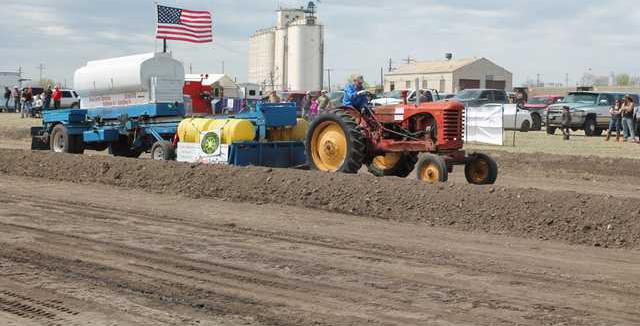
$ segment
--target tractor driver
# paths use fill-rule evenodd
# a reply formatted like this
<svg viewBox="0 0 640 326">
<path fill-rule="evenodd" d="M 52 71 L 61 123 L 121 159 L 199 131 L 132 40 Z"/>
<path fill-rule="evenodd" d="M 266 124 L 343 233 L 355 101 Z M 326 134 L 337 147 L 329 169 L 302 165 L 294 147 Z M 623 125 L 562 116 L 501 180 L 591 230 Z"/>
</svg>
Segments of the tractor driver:
<svg viewBox="0 0 640 326">
<path fill-rule="evenodd" d="M 364 79 L 362 75 L 355 75 L 352 83 L 347 85 L 344 90 L 343 105 L 353 107 L 359 110 L 365 108 L 368 103 L 368 98 L 364 89 Z"/>
</svg>

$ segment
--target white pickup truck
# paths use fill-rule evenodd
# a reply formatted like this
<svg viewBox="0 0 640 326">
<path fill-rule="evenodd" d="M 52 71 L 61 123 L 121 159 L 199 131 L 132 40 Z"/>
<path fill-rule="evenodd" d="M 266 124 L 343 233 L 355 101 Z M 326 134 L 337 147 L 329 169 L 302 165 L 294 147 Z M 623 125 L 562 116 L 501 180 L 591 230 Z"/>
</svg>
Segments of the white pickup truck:
<svg viewBox="0 0 640 326">
<path fill-rule="evenodd" d="M 396 90 L 386 93 L 380 98 L 370 101 L 375 106 L 392 105 L 399 104 L 403 102 L 402 93 L 403 91 L 399 90 Z M 421 97 L 421 102 L 434 102 L 440 99 L 437 91 L 429 89 L 420 89 Z M 416 90 L 409 90 L 407 97 L 407 102 L 411 103 L 416 101 Z"/>
</svg>

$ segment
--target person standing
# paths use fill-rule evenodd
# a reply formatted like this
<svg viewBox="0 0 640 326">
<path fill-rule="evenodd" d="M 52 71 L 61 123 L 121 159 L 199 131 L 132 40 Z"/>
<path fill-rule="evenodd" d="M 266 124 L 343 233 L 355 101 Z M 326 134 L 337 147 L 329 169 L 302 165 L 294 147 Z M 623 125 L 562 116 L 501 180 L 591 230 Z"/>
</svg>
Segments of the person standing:
<svg viewBox="0 0 640 326">
<path fill-rule="evenodd" d="M 329 107 L 330 102 L 330 98 L 328 96 L 328 91 L 326 90 L 322 90 L 320 95 L 317 100 L 318 104 L 318 113 L 320 114 L 325 112 Z"/>
<path fill-rule="evenodd" d="M 59 88 L 60 87 L 56 85 L 52 94 L 52 98 L 54 102 L 54 109 L 56 110 L 60 109 L 60 102 L 62 97 L 62 93 Z"/>
<path fill-rule="evenodd" d="M 51 87 L 52 86 L 48 86 L 46 90 L 44 91 L 43 95 L 42 110 L 49 110 L 51 104 L 52 94 L 53 93 Z"/>
<path fill-rule="evenodd" d="M 309 116 L 310 110 L 312 103 L 313 100 L 312 95 L 310 91 L 307 91 L 303 100 L 302 106 L 301 117 L 308 120 Z"/>
<path fill-rule="evenodd" d="M 618 142 L 620 141 L 622 126 L 622 119 L 621 112 L 623 104 L 623 100 L 617 100 L 614 105 L 614 106 L 610 108 L 609 112 L 610 116 L 609 127 L 607 132 L 606 141 L 609 141 L 613 130 L 615 127 L 616 133 L 616 141 Z"/>
<path fill-rule="evenodd" d="M 21 118 L 27 118 L 31 117 L 32 106 L 33 102 L 33 94 L 31 86 L 29 86 L 23 93 L 23 107 L 21 113 Z"/>
<path fill-rule="evenodd" d="M 14 105 L 14 112 L 16 113 L 20 112 L 21 108 L 21 91 L 17 88 L 19 87 L 15 86 L 13 91 Z"/>
<path fill-rule="evenodd" d="M 269 96 L 268 99 L 269 103 L 281 103 L 281 98 L 278 96 L 277 91 L 273 90 L 274 91 L 271 91 Z"/>
<path fill-rule="evenodd" d="M 4 110 L 7 112 L 9 112 L 9 102 L 11 98 L 12 93 L 10 89 L 9 88 L 5 86 L 4 97 L 5 101 L 5 105 Z"/>
<path fill-rule="evenodd" d="M 634 117 L 635 105 L 633 99 L 628 94 L 624 99 L 624 103 L 621 110 L 622 114 L 622 122 L 624 133 L 624 141 L 630 141 L 635 142 L 635 134 Z"/>
<path fill-rule="evenodd" d="M 308 116 L 308 120 L 311 121 L 319 114 L 319 105 L 318 101 L 315 97 L 311 96 L 311 102 L 309 108 Z"/>
<path fill-rule="evenodd" d="M 564 106 L 563 109 L 561 124 L 562 124 L 562 131 L 564 138 L 564 140 L 570 140 L 570 129 L 572 118 L 571 119 L 570 107 L 568 106 Z"/>
</svg>

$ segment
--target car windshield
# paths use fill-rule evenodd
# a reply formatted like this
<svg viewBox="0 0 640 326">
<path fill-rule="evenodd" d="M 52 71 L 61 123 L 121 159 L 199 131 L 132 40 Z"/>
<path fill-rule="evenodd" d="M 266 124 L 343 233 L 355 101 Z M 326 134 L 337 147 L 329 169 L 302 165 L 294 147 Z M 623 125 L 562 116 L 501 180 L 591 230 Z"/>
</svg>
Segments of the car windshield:
<svg viewBox="0 0 640 326">
<path fill-rule="evenodd" d="M 464 90 L 460 92 L 453 98 L 455 98 L 461 100 L 465 100 L 476 99 L 480 97 L 481 91 L 479 90 Z"/>
<path fill-rule="evenodd" d="M 575 94 L 570 94 L 562 101 L 565 103 L 576 103 L 591 104 L 595 104 L 597 100 L 598 96 L 597 94 L 585 93 L 573 93 Z"/>
<path fill-rule="evenodd" d="M 396 90 L 389 92 L 385 94 L 384 95 L 385 98 L 389 98 L 400 99 L 402 98 L 402 94 L 400 90 Z"/>
<path fill-rule="evenodd" d="M 549 98 L 545 97 L 533 97 L 528 100 L 528 104 L 546 104 L 549 102 Z"/>
</svg>

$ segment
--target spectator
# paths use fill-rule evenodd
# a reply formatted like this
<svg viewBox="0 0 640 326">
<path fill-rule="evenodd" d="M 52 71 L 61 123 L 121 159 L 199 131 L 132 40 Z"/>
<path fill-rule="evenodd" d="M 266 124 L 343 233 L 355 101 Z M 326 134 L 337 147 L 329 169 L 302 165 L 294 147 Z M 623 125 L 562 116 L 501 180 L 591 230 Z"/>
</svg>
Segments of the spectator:
<svg viewBox="0 0 640 326">
<path fill-rule="evenodd" d="M 52 94 L 52 98 L 54 102 L 54 109 L 56 109 L 56 110 L 60 109 L 60 102 L 62 97 L 62 93 L 59 88 L 60 87 L 56 85 Z"/>
<path fill-rule="evenodd" d="M 612 131 L 615 127 L 616 133 L 616 141 L 619 142 L 621 134 L 622 126 L 622 119 L 621 112 L 623 105 L 623 100 L 617 100 L 614 105 L 614 106 L 610 108 L 609 112 L 611 116 L 610 118 L 608 131 L 607 132 L 606 141 L 609 141 L 611 136 Z"/>
<path fill-rule="evenodd" d="M 312 95 L 310 91 L 307 91 L 305 96 L 303 100 L 302 110 L 301 115 L 301 117 L 307 119 L 309 115 L 310 110 L 313 99 Z"/>
<path fill-rule="evenodd" d="M 310 104 L 309 109 L 308 118 L 310 121 L 314 119 L 318 115 L 319 111 L 319 103 L 317 99 L 313 96 L 311 96 L 310 100 Z"/>
<path fill-rule="evenodd" d="M 322 113 L 326 111 L 329 107 L 330 102 L 330 98 L 328 96 L 328 91 L 324 90 L 322 90 L 320 95 L 317 100 L 318 104 L 318 113 Z"/>
<path fill-rule="evenodd" d="M 42 110 L 48 110 L 50 107 L 52 96 L 52 91 L 51 86 L 48 86 L 46 90 L 44 92 L 42 96 L 43 97 L 42 106 Z"/>
<path fill-rule="evenodd" d="M 622 114 L 622 120 L 624 135 L 624 141 L 630 141 L 635 142 L 635 134 L 634 117 L 635 105 L 633 99 L 628 94 L 624 99 L 624 103 L 621 110 Z"/>
<path fill-rule="evenodd" d="M 19 87 L 15 86 L 13 91 L 14 105 L 14 112 L 20 112 L 21 108 L 20 103 L 21 105 L 21 91 L 17 88 Z"/>
<path fill-rule="evenodd" d="M 7 87 L 5 86 L 4 98 L 5 100 L 5 106 L 4 110 L 7 112 L 9 112 L 9 102 L 11 98 L 12 94 L 11 90 Z"/>
<path fill-rule="evenodd" d="M 23 93 L 23 107 L 21 113 L 21 118 L 23 118 L 27 117 L 27 118 L 31 117 L 31 113 L 33 101 L 33 94 L 31 86 L 29 86 Z"/>
<path fill-rule="evenodd" d="M 562 131 L 564 138 L 564 140 L 570 140 L 570 127 L 572 119 L 571 117 L 570 108 L 569 106 L 565 106 L 563 107 L 562 120 L 561 119 L 562 127 Z"/>
<path fill-rule="evenodd" d="M 275 90 L 272 90 L 270 94 L 268 99 L 269 103 L 281 103 L 281 98 L 280 98 Z"/>
</svg>

